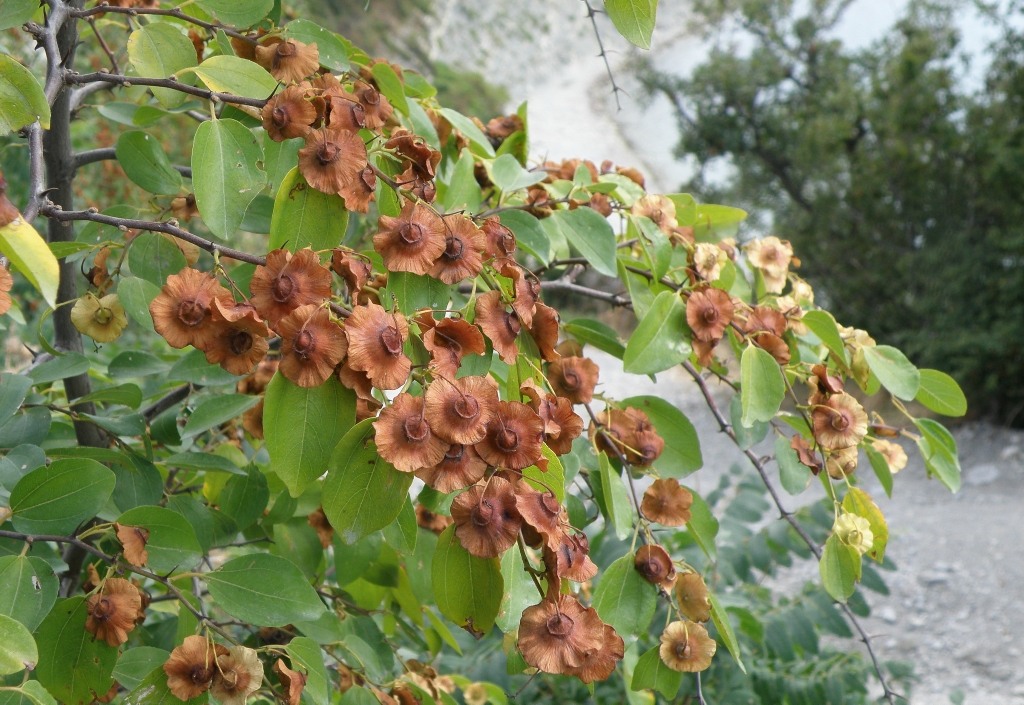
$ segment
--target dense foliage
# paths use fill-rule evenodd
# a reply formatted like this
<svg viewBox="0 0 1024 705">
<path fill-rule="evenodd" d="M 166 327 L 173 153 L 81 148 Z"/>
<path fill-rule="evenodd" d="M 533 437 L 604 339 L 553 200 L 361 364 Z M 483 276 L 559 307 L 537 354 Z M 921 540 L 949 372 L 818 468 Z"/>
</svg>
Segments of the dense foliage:
<svg viewBox="0 0 1024 705">
<path fill-rule="evenodd" d="M 846 47 L 837 30 L 850 3 L 839 0 L 800 4 L 763 0 L 740 2 L 714 0 L 694 4 L 698 20 L 719 43 L 687 78 L 649 71 L 646 86 L 670 97 L 680 118 L 680 153 L 695 155 L 703 169 L 688 187 L 769 215 L 760 225 L 785 233 L 800 253 L 804 274 L 839 317 L 900 347 L 919 365 L 944 367 L 967 389 L 974 411 L 1015 426 L 1024 423 L 1024 378 L 1019 364 L 1024 316 L 1024 235 L 1020 210 L 1022 144 L 1020 118 L 1024 69 L 1021 34 L 1014 21 L 1005 21 L 980 84 L 963 67 L 958 29 L 960 2 L 909 2 L 903 18 L 883 38 L 863 48 Z M 705 180 L 723 160 L 730 166 L 728 178 Z"/>
<path fill-rule="evenodd" d="M 355 42 L 266 0 L 198 0 L 179 6 L 149 1 L 85 7 L 81 2 L 18 0 L 0 5 L 0 30 L 22 42 L 0 57 L 0 133 L 9 135 L 3 161 L 21 182 L 0 188 L 0 314 L 12 357 L 22 344 L 32 355 L 0 376 L 0 704 L 272 701 L 308 704 L 508 702 L 513 698 L 653 702 L 655 692 L 690 702 L 868 702 L 872 680 L 890 703 L 908 683 L 906 669 L 880 662 L 858 619 L 868 611 L 857 583 L 878 590 L 889 530 L 881 511 L 856 480 L 870 468 L 888 494 L 913 444 L 931 475 L 955 492 L 961 482 L 956 442 L 930 414 L 963 415 L 967 401 L 948 374 L 923 368 L 817 307 L 788 241 L 771 236 L 739 247 L 733 238 L 746 213 L 681 194 L 650 194 L 637 170 L 608 163 L 529 161 L 527 108 L 483 122 L 441 104 L 425 77 L 364 53 Z M 747 458 L 700 494 L 683 482 L 705 464 L 691 420 L 661 396 L 608 397 L 594 349 L 632 375 L 656 375 L 675 367 L 692 379 L 716 422 Z M 597 319 L 562 316 L 543 299 L 555 291 L 635 313 L 635 329 L 625 338 Z M 626 38 L 649 44 L 656 2 L 608 0 L 604 8 Z M 795 559 L 817 560 L 822 582 L 781 597 L 758 583 Z M 813 485 L 820 502 L 789 512 L 780 490 L 799 495 Z M 886 418 L 861 402 L 891 395 Z M 863 650 L 836 647 L 827 637 L 863 641 Z"/>
</svg>

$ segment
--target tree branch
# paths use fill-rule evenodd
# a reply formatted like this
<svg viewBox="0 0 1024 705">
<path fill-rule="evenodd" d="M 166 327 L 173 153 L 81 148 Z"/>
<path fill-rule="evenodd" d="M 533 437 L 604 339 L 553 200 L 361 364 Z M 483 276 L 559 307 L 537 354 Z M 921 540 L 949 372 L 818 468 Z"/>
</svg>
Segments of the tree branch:
<svg viewBox="0 0 1024 705">
<path fill-rule="evenodd" d="M 587 15 L 591 22 L 594 34 L 596 38 L 599 48 L 599 52 L 598 56 L 603 60 L 610 83 L 612 87 L 612 92 L 615 99 L 617 111 L 622 109 L 619 94 L 626 92 L 616 83 L 613 73 L 603 41 L 597 24 L 596 17 L 598 11 L 590 5 L 589 0 L 582 0 L 587 9 Z"/>
<path fill-rule="evenodd" d="M 217 256 L 257 265 L 265 265 L 265 257 L 254 255 L 237 249 L 225 247 L 181 228 L 173 221 L 152 221 L 114 217 L 90 210 L 82 211 L 66 211 L 52 204 L 41 207 L 40 212 L 53 220 L 65 223 L 76 221 L 87 221 L 96 222 L 126 230 L 135 229 L 165 233 L 195 245 L 208 252 Z"/>
<path fill-rule="evenodd" d="M 267 103 L 266 99 L 247 98 L 188 85 L 173 78 L 160 79 L 154 78 L 130 77 L 101 71 L 84 74 L 73 72 L 65 72 L 64 81 L 69 85 L 85 85 L 98 83 L 107 83 L 127 87 L 135 85 L 167 88 L 209 100 L 261 108 Z"/>
<path fill-rule="evenodd" d="M 121 7 L 105 5 L 99 5 L 85 10 L 76 10 L 71 13 L 73 17 L 84 19 L 107 13 L 127 15 L 131 17 L 142 15 L 172 17 L 203 28 L 211 32 L 224 31 L 227 35 L 251 44 L 257 44 L 256 40 L 233 28 L 217 23 L 207 22 L 196 17 L 188 15 L 176 8 L 172 9 Z"/>
</svg>

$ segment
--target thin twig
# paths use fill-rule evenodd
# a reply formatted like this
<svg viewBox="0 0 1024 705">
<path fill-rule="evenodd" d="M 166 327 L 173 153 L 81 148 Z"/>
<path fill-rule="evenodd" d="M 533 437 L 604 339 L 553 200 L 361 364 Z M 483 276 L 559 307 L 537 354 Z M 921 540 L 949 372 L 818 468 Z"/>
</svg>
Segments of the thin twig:
<svg viewBox="0 0 1024 705">
<path fill-rule="evenodd" d="M 64 77 L 64 81 L 69 85 L 84 85 L 96 83 L 107 83 L 127 87 L 135 85 L 167 88 L 209 100 L 261 108 L 267 103 L 266 99 L 248 98 L 188 85 L 179 81 L 172 77 L 162 79 L 127 76 L 105 72 L 96 72 L 81 74 L 74 72 L 67 72 Z"/>
<path fill-rule="evenodd" d="M 110 61 L 111 67 L 110 71 L 116 74 L 121 72 L 116 58 L 108 45 L 100 33 L 96 25 L 94 18 L 90 17 L 87 20 L 102 49 Z"/>
<path fill-rule="evenodd" d="M 603 41 L 597 24 L 596 17 L 599 11 L 590 5 L 589 0 L 582 0 L 587 9 L 587 15 L 591 22 L 594 34 L 598 43 L 599 48 L 599 52 L 598 56 L 603 60 L 610 83 L 611 83 L 613 95 L 615 99 L 617 110 L 621 111 L 622 107 L 620 101 L 619 94 L 624 92 L 615 80 L 613 73 Z"/>
<path fill-rule="evenodd" d="M 255 39 L 231 27 L 218 23 L 211 23 L 186 14 L 179 9 L 151 9 L 128 7 L 117 7 L 106 5 L 98 5 L 89 9 L 72 11 L 71 16 L 78 18 L 88 18 L 101 14 L 107 13 L 128 15 L 132 17 L 142 15 L 174 17 L 183 21 L 206 29 L 211 32 L 224 31 L 227 35 L 253 45 L 257 43 Z"/>
<path fill-rule="evenodd" d="M 619 294 L 602 291 L 567 281 L 566 280 L 540 281 L 541 290 L 549 292 L 565 292 L 582 296 L 607 303 L 613 306 L 631 308 L 632 303 L 629 297 Z"/>
</svg>

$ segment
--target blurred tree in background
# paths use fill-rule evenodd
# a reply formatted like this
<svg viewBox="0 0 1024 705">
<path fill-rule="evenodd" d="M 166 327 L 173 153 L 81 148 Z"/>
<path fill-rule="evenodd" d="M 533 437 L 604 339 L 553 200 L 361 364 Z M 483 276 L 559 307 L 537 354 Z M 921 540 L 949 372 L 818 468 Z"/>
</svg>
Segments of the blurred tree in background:
<svg viewBox="0 0 1024 705">
<path fill-rule="evenodd" d="M 902 18 L 883 38 L 864 48 L 851 48 L 838 39 L 837 29 L 851 3 L 845 0 L 817 0 L 808 6 L 774 0 L 705 0 L 694 3 L 694 13 L 707 38 L 727 36 L 687 78 L 648 70 L 643 77 L 647 89 L 670 97 L 679 118 L 682 136 L 676 151 L 699 158 L 701 170 L 686 188 L 766 215 L 759 224 L 792 241 L 803 262 L 801 270 L 840 318 L 873 331 L 880 341 L 900 346 L 919 364 L 948 369 L 967 391 L 975 412 L 1018 427 L 1024 423 L 1024 369 L 1020 364 L 1024 334 L 1024 168 L 1024 36 L 1005 21 L 980 85 L 965 79 L 956 3 L 909 2 Z M 714 166 L 725 162 L 731 167 L 725 180 Z"/>
</svg>

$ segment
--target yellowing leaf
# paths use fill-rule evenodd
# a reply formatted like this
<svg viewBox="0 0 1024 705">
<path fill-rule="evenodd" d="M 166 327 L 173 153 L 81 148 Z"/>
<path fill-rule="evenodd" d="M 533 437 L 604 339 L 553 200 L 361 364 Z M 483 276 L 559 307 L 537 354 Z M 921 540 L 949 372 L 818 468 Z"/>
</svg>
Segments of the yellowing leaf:
<svg viewBox="0 0 1024 705">
<path fill-rule="evenodd" d="M 7 225 L 0 228 L 0 253 L 4 254 L 18 270 L 40 293 L 51 308 L 55 308 L 57 291 L 60 276 L 58 261 L 44 240 L 32 225 L 19 216 Z"/>
<path fill-rule="evenodd" d="M 857 487 L 851 487 L 849 491 L 843 500 L 843 507 L 846 511 L 857 515 L 868 521 L 873 537 L 873 543 L 867 554 L 878 563 L 882 562 L 888 539 L 888 528 L 884 516 L 879 508 L 867 493 Z"/>
</svg>

